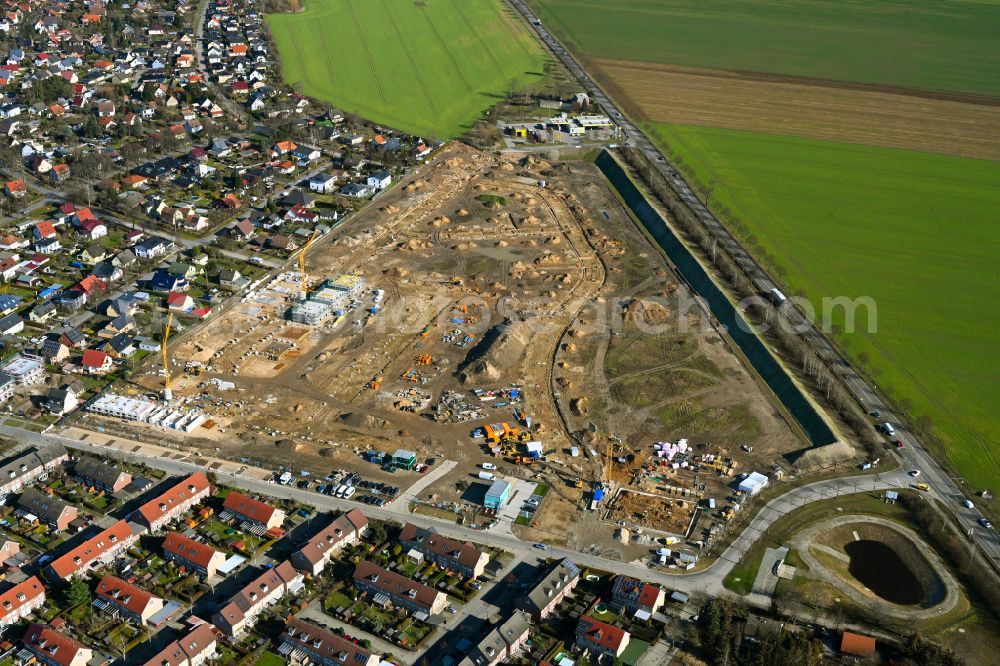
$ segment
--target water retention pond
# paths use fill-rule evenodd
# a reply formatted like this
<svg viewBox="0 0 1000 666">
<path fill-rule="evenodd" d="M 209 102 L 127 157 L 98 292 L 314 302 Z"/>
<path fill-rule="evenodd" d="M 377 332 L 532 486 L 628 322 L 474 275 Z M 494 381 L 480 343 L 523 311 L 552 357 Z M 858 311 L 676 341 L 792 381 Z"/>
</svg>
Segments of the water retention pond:
<svg viewBox="0 0 1000 666">
<path fill-rule="evenodd" d="M 902 605 L 920 604 L 926 593 L 917 577 L 891 546 L 880 541 L 866 540 L 851 541 L 844 545 L 844 550 L 850 558 L 848 569 L 851 575 L 875 594 L 890 602 Z"/>
</svg>

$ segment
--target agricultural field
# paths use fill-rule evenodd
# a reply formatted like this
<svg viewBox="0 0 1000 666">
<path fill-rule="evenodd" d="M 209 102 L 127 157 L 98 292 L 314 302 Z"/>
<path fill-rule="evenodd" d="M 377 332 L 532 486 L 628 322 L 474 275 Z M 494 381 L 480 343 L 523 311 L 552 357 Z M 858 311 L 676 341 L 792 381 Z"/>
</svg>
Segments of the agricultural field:
<svg viewBox="0 0 1000 666">
<path fill-rule="evenodd" d="M 1000 462 L 986 446 L 1000 431 L 995 374 L 983 360 L 991 357 L 1000 318 L 987 304 L 997 297 L 994 211 L 1000 198 L 1000 64 L 993 55 L 1000 36 L 1000 2 L 881 0 L 847 4 L 830 0 L 716 0 L 712 2 L 627 0 L 612 5 L 596 0 L 530 0 L 544 23 L 582 58 L 592 73 L 675 161 L 720 216 L 789 289 L 816 301 L 823 296 L 871 296 L 878 303 L 878 332 L 840 335 L 840 343 L 921 426 L 930 426 L 943 442 L 945 458 L 974 486 L 1000 486 Z"/>
<path fill-rule="evenodd" d="M 502 0 L 308 0 L 302 13 L 269 15 L 266 20 L 280 53 L 283 79 L 301 92 L 368 119 L 429 138 L 444 139 L 461 134 L 510 89 L 528 85 L 540 78 L 545 58 L 541 48 Z"/>
<path fill-rule="evenodd" d="M 838 335 L 841 346 L 875 372 L 878 385 L 909 405 L 914 418 L 927 417 L 946 443 L 945 457 L 975 487 L 997 486 L 1000 481 L 1000 458 L 988 448 L 1000 428 L 1000 395 L 994 366 L 984 360 L 994 356 L 1000 313 L 993 305 L 1000 297 L 997 273 L 995 212 L 1000 206 L 1000 162 L 704 127 L 651 125 L 651 129 L 676 161 L 700 183 L 710 183 L 708 203 L 726 217 L 742 237 L 755 240 L 755 253 L 776 267 L 787 283 L 802 289 L 815 304 L 824 296 L 873 297 L 877 304 L 877 333 L 869 334 L 864 310 L 859 311 L 858 332 Z"/>
<path fill-rule="evenodd" d="M 1000 96 L 1000 77 L 994 48 L 1000 39 L 1000 4 L 993 2 L 967 2 L 960 0 L 874 0 L 846 3 L 840 0 L 670 0 L 620 0 L 611 4 L 605 0 L 527 0 L 546 25 L 578 53 L 587 58 L 606 58 L 745 72 L 757 72 L 862 84 L 886 84 L 903 88 L 966 93 L 972 95 Z"/>
</svg>

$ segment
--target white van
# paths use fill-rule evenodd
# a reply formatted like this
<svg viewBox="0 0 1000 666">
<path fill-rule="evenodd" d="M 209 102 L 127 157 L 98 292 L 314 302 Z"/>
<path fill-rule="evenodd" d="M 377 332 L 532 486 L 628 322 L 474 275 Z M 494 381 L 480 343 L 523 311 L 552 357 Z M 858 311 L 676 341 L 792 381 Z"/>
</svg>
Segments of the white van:
<svg viewBox="0 0 1000 666">
<path fill-rule="evenodd" d="M 885 422 L 883 425 L 883 429 L 886 435 L 891 437 L 895 435 L 895 430 L 891 423 Z"/>
<path fill-rule="evenodd" d="M 352 486 L 348 486 L 344 494 L 344 498 L 347 499 L 351 497 L 356 491 L 356 488 Z"/>
<path fill-rule="evenodd" d="M 339 484 L 333 494 L 336 497 L 343 498 L 348 487 L 346 484 Z"/>
<path fill-rule="evenodd" d="M 497 466 L 493 463 L 485 462 L 481 464 L 482 469 L 487 470 L 495 470 Z"/>
</svg>

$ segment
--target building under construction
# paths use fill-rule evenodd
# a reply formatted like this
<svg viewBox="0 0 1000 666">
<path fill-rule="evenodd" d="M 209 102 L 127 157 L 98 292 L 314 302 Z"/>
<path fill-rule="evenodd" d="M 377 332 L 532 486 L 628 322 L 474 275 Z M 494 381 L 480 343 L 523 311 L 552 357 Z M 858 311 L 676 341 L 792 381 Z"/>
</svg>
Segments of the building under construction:
<svg viewBox="0 0 1000 666">
<path fill-rule="evenodd" d="M 351 297 L 356 294 L 363 288 L 364 282 L 363 277 L 355 274 L 343 274 L 324 282 L 307 295 L 306 299 L 292 306 L 289 311 L 288 317 L 291 321 L 311 325 L 320 324 L 333 314 L 339 316 L 344 313 L 344 307 Z"/>
</svg>

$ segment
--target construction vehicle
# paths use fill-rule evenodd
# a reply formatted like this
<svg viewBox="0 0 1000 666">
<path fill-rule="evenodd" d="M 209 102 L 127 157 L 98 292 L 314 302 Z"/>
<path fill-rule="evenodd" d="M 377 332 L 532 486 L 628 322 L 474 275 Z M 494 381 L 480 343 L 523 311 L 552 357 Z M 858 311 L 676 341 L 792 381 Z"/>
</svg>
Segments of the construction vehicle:
<svg viewBox="0 0 1000 666">
<path fill-rule="evenodd" d="M 583 487 L 583 482 L 582 478 L 577 477 L 574 482 L 572 486 L 578 489 L 582 489 Z"/>
<path fill-rule="evenodd" d="M 427 354 L 422 354 L 416 357 L 416 361 L 418 365 L 430 365 L 433 359 L 431 355 Z"/>
<path fill-rule="evenodd" d="M 203 371 L 202 367 L 198 366 L 189 367 L 185 368 L 185 372 L 193 377 L 197 377 L 203 375 Z"/>
<path fill-rule="evenodd" d="M 521 464 L 529 466 L 534 463 L 534 458 L 527 456 L 522 456 L 518 455 L 513 458 L 515 464 Z"/>
<path fill-rule="evenodd" d="M 368 384 L 366 388 L 370 388 L 371 390 L 376 391 L 380 388 L 383 382 L 383 376 L 377 376 L 371 380 Z"/>
<path fill-rule="evenodd" d="M 496 444 L 508 439 L 515 439 L 519 436 L 519 431 L 516 427 L 511 427 L 506 421 L 498 424 L 488 424 L 483 427 L 483 432 L 487 444 Z"/>
<path fill-rule="evenodd" d="M 411 368 L 401 374 L 400 377 L 405 380 L 414 383 L 418 381 L 418 375 L 415 370 Z"/>
<path fill-rule="evenodd" d="M 164 371 L 164 401 L 169 403 L 172 399 L 172 389 L 167 351 L 168 340 L 171 326 L 173 313 L 169 311 L 164 333 L 162 344 L 162 359 Z"/>
<path fill-rule="evenodd" d="M 300 300 L 305 300 L 307 293 L 307 277 L 305 267 L 305 256 L 307 251 L 314 241 L 319 232 L 315 230 L 311 236 L 305 244 L 299 254 L 299 260 L 301 283 Z"/>
</svg>

